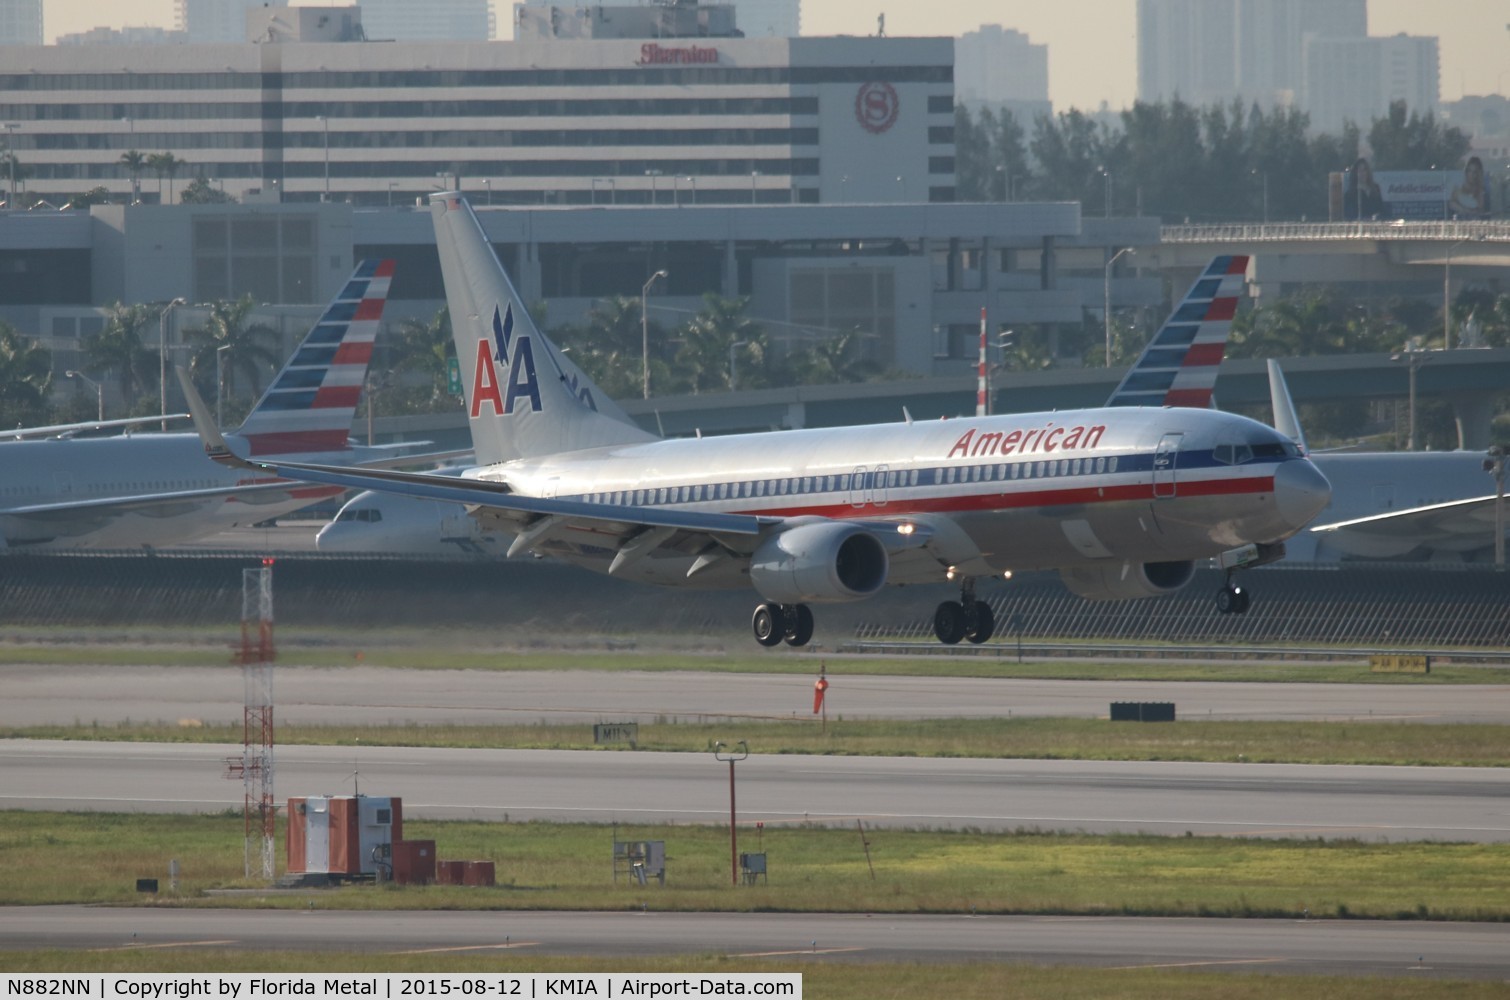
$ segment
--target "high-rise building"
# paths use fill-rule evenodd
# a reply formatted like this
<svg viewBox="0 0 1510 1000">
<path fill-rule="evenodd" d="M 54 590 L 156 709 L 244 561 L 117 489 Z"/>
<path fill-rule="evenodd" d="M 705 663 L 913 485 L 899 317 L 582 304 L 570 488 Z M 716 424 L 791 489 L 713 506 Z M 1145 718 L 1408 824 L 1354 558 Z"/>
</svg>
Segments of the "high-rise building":
<svg viewBox="0 0 1510 1000">
<path fill-rule="evenodd" d="M 1305 108 L 1310 116 L 1313 129 L 1334 132 L 1350 121 L 1366 129 L 1372 120 L 1385 115 L 1392 101 L 1404 101 L 1410 110 L 1424 113 L 1437 111 L 1441 81 L 1437 38 L 1401 35 L 1355 39 L 1319 38 L 1309 40 L 1305 52 Z"/>
<path fill-rule="evenodd" d="M 43 41 L 43 0 L 0 0 L 0 45 L 40 45 Z"/>
<path fill-rule="evenodd" d="M 1048 46 L 1031 43 L 1027 35 L 998 25 L 983 25 L 977 30 L 963 34 L 955 43 L 955 99 L 973 110 L 983 107 L 1010 110 L 1020 123 L 1027 127 L 1037 115 L 1051 113 L 1048 89 Z"/>
<path fill-rule="evenodd" d="M 487 0 L 426 0 L 422 3 L 411 0 L 357 0 L 362 12 L 362 24 L 368 38 L 375 40 L 440 40 L 447 39 L 480 41 L 490 39 L 490 6 Z"/>
<path fill-rule="evenodd" d="M 1313 38 L 1365 38 L 1367 33 L 1366 0 L 1138 0 L 1139 99 L 1147 101 L 1168 101 L 1176 96 L 1191 104 L 1206 105 L 1239 99 L 1268 108 L 1301 103 L 1305 77 L 1305 45 Z"/>
<path fill-rule="evenodd" d="M 247 9 L 266 5 L 262 0 L 176 0 L 176 28 L 186 33 L 188 41 L 195 43 L 241 43 L 247 40 Z"/>
<path fill-rule="evenodd" d="M 1138 99 L 1149 103 L 1167 102 L 1176 98 L 1199 105 L 1229 101 L 1238 94 L 1235 70 L 1237 51 L 1237 0 L 1137 0 Z"/>
</svg>

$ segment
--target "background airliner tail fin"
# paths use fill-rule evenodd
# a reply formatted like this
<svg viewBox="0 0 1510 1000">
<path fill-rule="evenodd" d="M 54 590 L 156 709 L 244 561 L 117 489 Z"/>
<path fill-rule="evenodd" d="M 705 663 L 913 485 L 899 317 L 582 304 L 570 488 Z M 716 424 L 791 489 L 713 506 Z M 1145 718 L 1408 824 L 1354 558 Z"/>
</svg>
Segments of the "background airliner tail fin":
<svg viewBox="0 0 1510 1000">
<path fill-rule="evenodd" d="M 360 397 L 395 265 L 393 260 L 365 260 L 358 265 L 234 435 L 246 440 L 250 456 L 339 452 L 346 450 L 357 403 Z"/>
<path fill-rule="evenodd" d="M 431 210 L 475 452 L 479 464 L 490 464 L 522 457 L 537 457 L 604 446 L 654 440 L 654 436 L 639 428 L 574 364 L 536 328 L 526 306 L 506 274 L 471 207 L 460 194 L 449 192 L 431 196 Z"/>
<path fill-rule="evenodd" d="M 1278 361 L 1269 358 L 1267 365 L 1275 429 L 1293 440 L 1299 448 L 1302 454 L 1309 454 L 1308 447 L 1297 411 Z"/>
<path fill-rule="evenodd" d="M 1108 400 L 1107 406 L 1152 406 L 1209 407 L 1232 320 L 1243 289 L 1249 257 L 1245 255 L 1226 255 L 1213 258 L 1150 342 Z"/>
</svg>

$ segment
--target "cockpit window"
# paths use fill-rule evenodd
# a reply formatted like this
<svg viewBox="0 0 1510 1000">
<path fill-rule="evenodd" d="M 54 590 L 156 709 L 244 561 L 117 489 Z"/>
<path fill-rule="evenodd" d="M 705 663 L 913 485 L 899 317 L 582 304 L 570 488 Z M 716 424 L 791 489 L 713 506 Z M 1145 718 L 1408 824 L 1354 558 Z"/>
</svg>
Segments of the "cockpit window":
<svg viewBox="0 0 1510 1000">
<path fill-rule="evenodd" d="M 1242 464 L 1251 460 L 1254 456 L 1253 448 L 1246 444 L 1220 444 L 1213 448 L 1213 458 L 1218 462 L 1223 464 L 1234 465 Z"/>
<path fill-rule="evenodd" d="M 1291 458 L 1300 457 L 1299 447 L 1292 441 L 1284 440 L 1259 444 L 1254 446 L 1253 452 L 1256 457 L 1267 459 Z"/>
<path fill-rule="evenodd" d="M 336 522 L 379 522 L 383 519 L 381 509 L 360 508 L 358 509 L 345 509 L 339 512 L 335 518 Z"/>
</svg>

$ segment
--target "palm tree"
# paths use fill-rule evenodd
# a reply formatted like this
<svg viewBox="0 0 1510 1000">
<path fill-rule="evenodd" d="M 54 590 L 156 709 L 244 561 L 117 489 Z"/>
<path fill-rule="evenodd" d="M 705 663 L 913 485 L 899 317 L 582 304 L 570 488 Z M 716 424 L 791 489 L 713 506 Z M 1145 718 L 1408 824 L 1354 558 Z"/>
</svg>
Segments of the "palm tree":
<svg viewBox="0 0 1510 1000">
<path fill-rule="evenodd" d="M 863 345 L 864 335 L 856 328 L 818 342 L 795 353 L 791 363 L 800 384 L 829 384 L 859 382 L 876 377 L 882 372 L 882 365 L 865 357 Z"/>
<path fill-rule="evenodd" d="M 39 423 L 46 408 L 46 397 L 52 383 L 51 359 L 50 352 L 20 335 L 10 324 L 0 319 L 0 426 L 22 426 Z"/>
<path fill-rule="evenodd" d="M 428 379 L 430 386 L 430 402 L 454 405 L 447 388 L 448 384 L 451 359 L 456 357 L 448 307 L 443 307 L 427 322 L 416 317 L 405 318 L 399 325 L 397 344 L 384 350 L 385 362 L 383 367 L 396 371 L 409 371 L 421 373 Z"/>
<path fill-rule="evenodd" d="M 157 314 L 147 306 L 138 304 L 128 306 L 118 302 L 109 307 L 106 323 L 102 330 L 85 341 L 84 353 L 92 366 L 114 373 L 118 381 L 122 397 L 128 407 L 133 407 L 141 391 L 156 387 L 158 368 L 156 352 L 143 345 L 143 334 L 156 320 Z"/>
<path fill-rule="evenodd" d="M 249 293 L 236 300 L 222 300 L 211 304 L 205 325 L 184 331 L 184 339 L 193 349 L 190 362 L 190 372 L 200 389 L 213 387 L 217 371 L 217 356 L 223 347 L 225 356 L 219 361 L 225 381 L 224 395 L 235 399 L 238 376 L 244 376 L 254 395 L 261 390 L 260 378 L 278 364 L 280 358 L 274 347 L 280 340 L 279 331 L 267 324 L 249 321 L 255 303 Z"/>
<path fill-rule="evenodd" d="M 131 149 L 121 155 L 119 162 L 126 167 L 130 178 L 132 191 L 131 196 L 131 203 L 134 204 L 140 201 L 140 176 L 147 163 L 147 156 L 135 149 Z"/>
<path fill-rule="evenodd" d="M 642 332 L 639 297 L 621 297 L 600 300 L 589 313 L 583 326 L 575 328 L 562 328 L 552 331 L 552 338 L 571 351 L 571 359 L 611 398 L 630 398 L 640 396 L 642 367 L 646 360 L 642 354 Z M 663 330 L 653 321 L 648 325 L 651 348 L 650 366 L 653 387 L 665 387 L 670 369 L 656 351 L 664 345 Z"/>
<path fill-rule="evenodd" d="M 705 293 L 703 310 L 681 327 L 679 331 L 680 344 L 674 359 L 676 372 L 693 393 L 734 387 L 731 358 L 736 364 L 742 353 L 745 363 L 743 383 L 748 387 L 762 381 L 763 371 L 750 363 L 753 358 L 765 358 L 765 335 L 757 322 L 745 315 L 749 297 L 725 298 L 714 293 Z"/>
<path fill-rule="evenodd" d="M 160 202 L 167 205 L 173 201 L 172 180 L 178 169 L 186 164 L 186 161 L 180 160 L 170 152 L 150 154 L 146 159 L 146 164 L 157 173 L 159 180 L 159 194 Z M 168 181 L 167 202 L 162 202 L 162 181 L 165 176 Z"/>
</svg>

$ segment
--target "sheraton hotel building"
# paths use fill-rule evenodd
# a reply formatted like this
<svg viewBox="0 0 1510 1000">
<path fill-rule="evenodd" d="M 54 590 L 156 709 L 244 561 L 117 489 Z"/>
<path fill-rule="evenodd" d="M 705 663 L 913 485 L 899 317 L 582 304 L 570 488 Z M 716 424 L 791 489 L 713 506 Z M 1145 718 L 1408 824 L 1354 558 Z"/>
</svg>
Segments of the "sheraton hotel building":
<svg viewBox="0 0 1510 1000">
<path fill-rule="evenodd" d="M 979 309 L 987 306 L 997 325 L 1080 322 L 1084 308 L 1101 306 L 1105 248 L 1158 241 L 1157 223 L 1142 219 L 1081 220 L 1078 204 L 960 204 L 955 189 L 953 38 L 743 38 L 728 6 L 673 6 L 517 8 L 514 42 L 398 42 L 364 39 L 356 7 L 254 8 L 245 43 L 12 47 L 0 48 L 0 122 L 21 170 L 0 217 L 0 315 L 67 356 L 109 302 L 206 301 L 243 294 L 286 307 L 317 307 L 338 287 L 355 258 L 380 255 L 399 259 L 388 320 L 423 314 L 443 298 L 427 212 L 415 211 L 429 193 L 458 187 L 468 195 L 527 300 L 548 300 L 552 322 L 573 321 L 604 296 L 639 294 L 648 276 L 667 269 L 661 308 L 696 309 L 704 292 L 751 296 L 751 312 L 785 340 L 861 328 L 875 360 L 918 374 L 959 374 L 972 362 Z M 1119 276 L 1113 305 L 1149 304 L 1162 294 L 1158 280 Z M 70 195 L 104 187 L 112 203 L 81 210 L 49 211 Z M 180 205 L 184 186 L 200 178 L 232 203 Z M 174 156 L 176 169 L 129 169 L 121 160 L 129 150 Z"/>
</svg>

